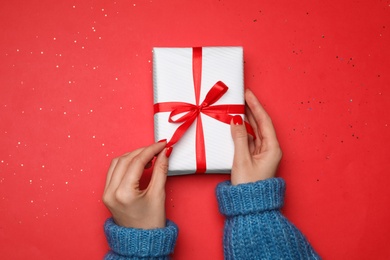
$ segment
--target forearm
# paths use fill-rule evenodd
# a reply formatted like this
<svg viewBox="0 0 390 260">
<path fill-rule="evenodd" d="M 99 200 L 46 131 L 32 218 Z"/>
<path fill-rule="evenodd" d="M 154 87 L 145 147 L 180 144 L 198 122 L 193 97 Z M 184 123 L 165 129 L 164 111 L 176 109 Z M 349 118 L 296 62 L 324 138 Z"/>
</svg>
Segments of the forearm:
<svg viewBox="0 0 390 260">
<path fill-rule="evenodd" d="M 169 259 L 169 255 L 173 252 L 178 233 L 178 228 L 175 223 L 168 220 L 165 228 L 153 229 L 148 230 L 142 229 L 127 228 L 116 225 L 110 217 L 105 223 L 104 228 L 108 243 L 111 249 L 104 258 L 107 260 L 125 260 L 150 259 L 161 260 Z"/>
<path fill-rule="evenodd" d="M 279 178 L 273 178 L 262 181 L 234 186 L 228 182 L 220 183 L 217 188 L 217 196 L 221 213 L 226 216 L 224 232 L 224 249 L 225 259 L 320 259 L 320 258 L 300 231 L 289 221 L 281 214 L 280 209 L 283 205 L 285 188 L 285 184 L 283 180 Z"/>
</svg>

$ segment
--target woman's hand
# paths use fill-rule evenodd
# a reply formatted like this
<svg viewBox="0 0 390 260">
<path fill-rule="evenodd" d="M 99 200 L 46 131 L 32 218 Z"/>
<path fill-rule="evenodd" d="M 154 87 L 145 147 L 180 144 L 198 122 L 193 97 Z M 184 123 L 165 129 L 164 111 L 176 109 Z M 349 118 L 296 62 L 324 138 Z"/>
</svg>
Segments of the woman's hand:
<svg viewBox="0 0 390 260">
<path fill-rule="evenodd" d="M 159 142 L 143 148 L 133 151 L 113 160 L 108 172 L 103 198 L 104 203 L 110 211 L 116 224 L 120 226 L 145 229 L 162 228 L 166 226 L 165 207 L 165 185 L 168 168 L 168 157 L 172 148 L 165 148 L 166 144 L 165 140 Z M 140 180 L 145 168 L 151 167 L 151 163 L 155 156 L 157 156 L 149 185 L 146 189 L 140 191 Z"/>
<path fill-rule="evenodd" d="M 282 152 L 279 145 L 271 119 L 266 112 L 252 91 L 246 90 L 245 95 L 245 99 L 248 107 L 247 112 L 247 117 L 256 135 L 256 139 L 249 137 L 244 124 L 240 116 L 234 116 L 231 125 L 231 132 L 235 147 L 234 158 L 231 175 L 231 181 L 232 185 L 235 185 L 243 183 L 254 182 L 274 177 L 276 173 L 277 168 L 282 156 Z"/>
</svg>

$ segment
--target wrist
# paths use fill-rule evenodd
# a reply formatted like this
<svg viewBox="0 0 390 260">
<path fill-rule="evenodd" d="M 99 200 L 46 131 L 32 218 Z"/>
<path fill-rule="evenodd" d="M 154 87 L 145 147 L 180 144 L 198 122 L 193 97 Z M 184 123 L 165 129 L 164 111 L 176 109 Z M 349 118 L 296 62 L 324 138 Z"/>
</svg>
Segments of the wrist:
<svg viewBox="0 0 390 260">
<path fill-rule="evenodd" d="M 159 216 L 155 215 L 148 217 L 132 218 L 127 216 L 123 217 L 123 216 L 119 217 L 113 216 L 112 218 L 115 224 L 122 227 L 128 228 L 145 229 L 145 230 L 150 229 L 155 229 L 162 228 L 166 227 L 166 218 L 164 213 L 163 216 Z"/>
<path fill-rule="evenodd" d="M 277 210 L 281 208 L 284 202 L 285 184 L 284 180 L 280 178 L 270 178 L 265 180 L 233 186 L 229 181 L 220 183 L 216 189 L 216 193 L 219 204 L 219 209 L 222 214 L 226 216 L 230 216 L 250 214 L 271 210 Z"/>
<path fill-rule="evenodd" d="M 111 217 L 105 222 L 104 229 L 109 246 L 114 253 L 124 256 L 136 256 L 141 258 L 145 258 L 152 255 L 155 256 L 164 256 L 172 253 L 178 236 L 178 228 L 176 224 L 169 220 L 166 221 L 164 228 L 149 229 L 129 228 L 116 225 Z M 154 247 L 148 247 L 142 246 L 148 244 L 153 240 Z"/>
</svg>

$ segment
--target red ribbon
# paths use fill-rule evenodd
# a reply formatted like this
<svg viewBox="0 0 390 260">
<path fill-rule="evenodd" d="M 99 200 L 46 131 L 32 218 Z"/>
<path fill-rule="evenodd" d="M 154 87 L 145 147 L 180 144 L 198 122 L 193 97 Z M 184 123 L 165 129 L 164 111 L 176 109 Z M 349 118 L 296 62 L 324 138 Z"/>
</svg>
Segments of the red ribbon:
<svg viewBox="0 0 390 260">
<path fill-rule="evenodd" d="M 154 113 L 165 112 L 171 112 L 168 119 L 170 123 L 182 123 L 175 131 L 171 139 L 167 144 L 167 146 L 171 146 L 178 142 L 184 134 L 197 118 L 196 131 L 196 173 L 205 173 L 206 169 L 206 156 L 205 145 L 202 122 L 200 113 L 202 113 L 226 124 L 230 124 L 233 116 L 228 114 L 245 114 L 245 106 L 236 104 L 220 105 L 211 106 L 227 92 L 228 88 L 222 81 L 219 81 L 210 89 L 202 103 L 199 106 L 201 83 L 202 61 L 202 47 L 197 47 L 193 49 L 193 72 L 194 88 L 196 100 L 196 105 L 183 102 L 165 102 L 154 104 Z M 251 127 L 247 122 L 245 122 L 248 132 L 253 136 L 255 136 Z M 179 118 L 175 119 L 173 118 L 179 115 Z"/>
</svg>

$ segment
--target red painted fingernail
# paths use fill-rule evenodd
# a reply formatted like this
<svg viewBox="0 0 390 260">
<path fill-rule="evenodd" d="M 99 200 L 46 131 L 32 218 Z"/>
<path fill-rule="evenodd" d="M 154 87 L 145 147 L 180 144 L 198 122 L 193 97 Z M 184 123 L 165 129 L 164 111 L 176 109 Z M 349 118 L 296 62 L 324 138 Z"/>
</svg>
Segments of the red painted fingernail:
<svg viewBox="0 0 390 260">
<path fill-rule="evenodd" d="M 243 123 L 242 117 L 238 115 L 234 115 L 236 116 L 233 116 L 233 123 L 236 125 L 242 125 Z"/>
<path fill-rule="evenodd" d="M 171 147 L 167 147 L 166 150 L 166 157 L 169 158 L 172 152 L 173 148 L 174 147 L 169 146 Z"/>
<path fill-rule="evenodd" d="M 166 142 L 168 140 L 166 139 L 162 139 L 157 142 L 159 143 Z"/>
</svg>

